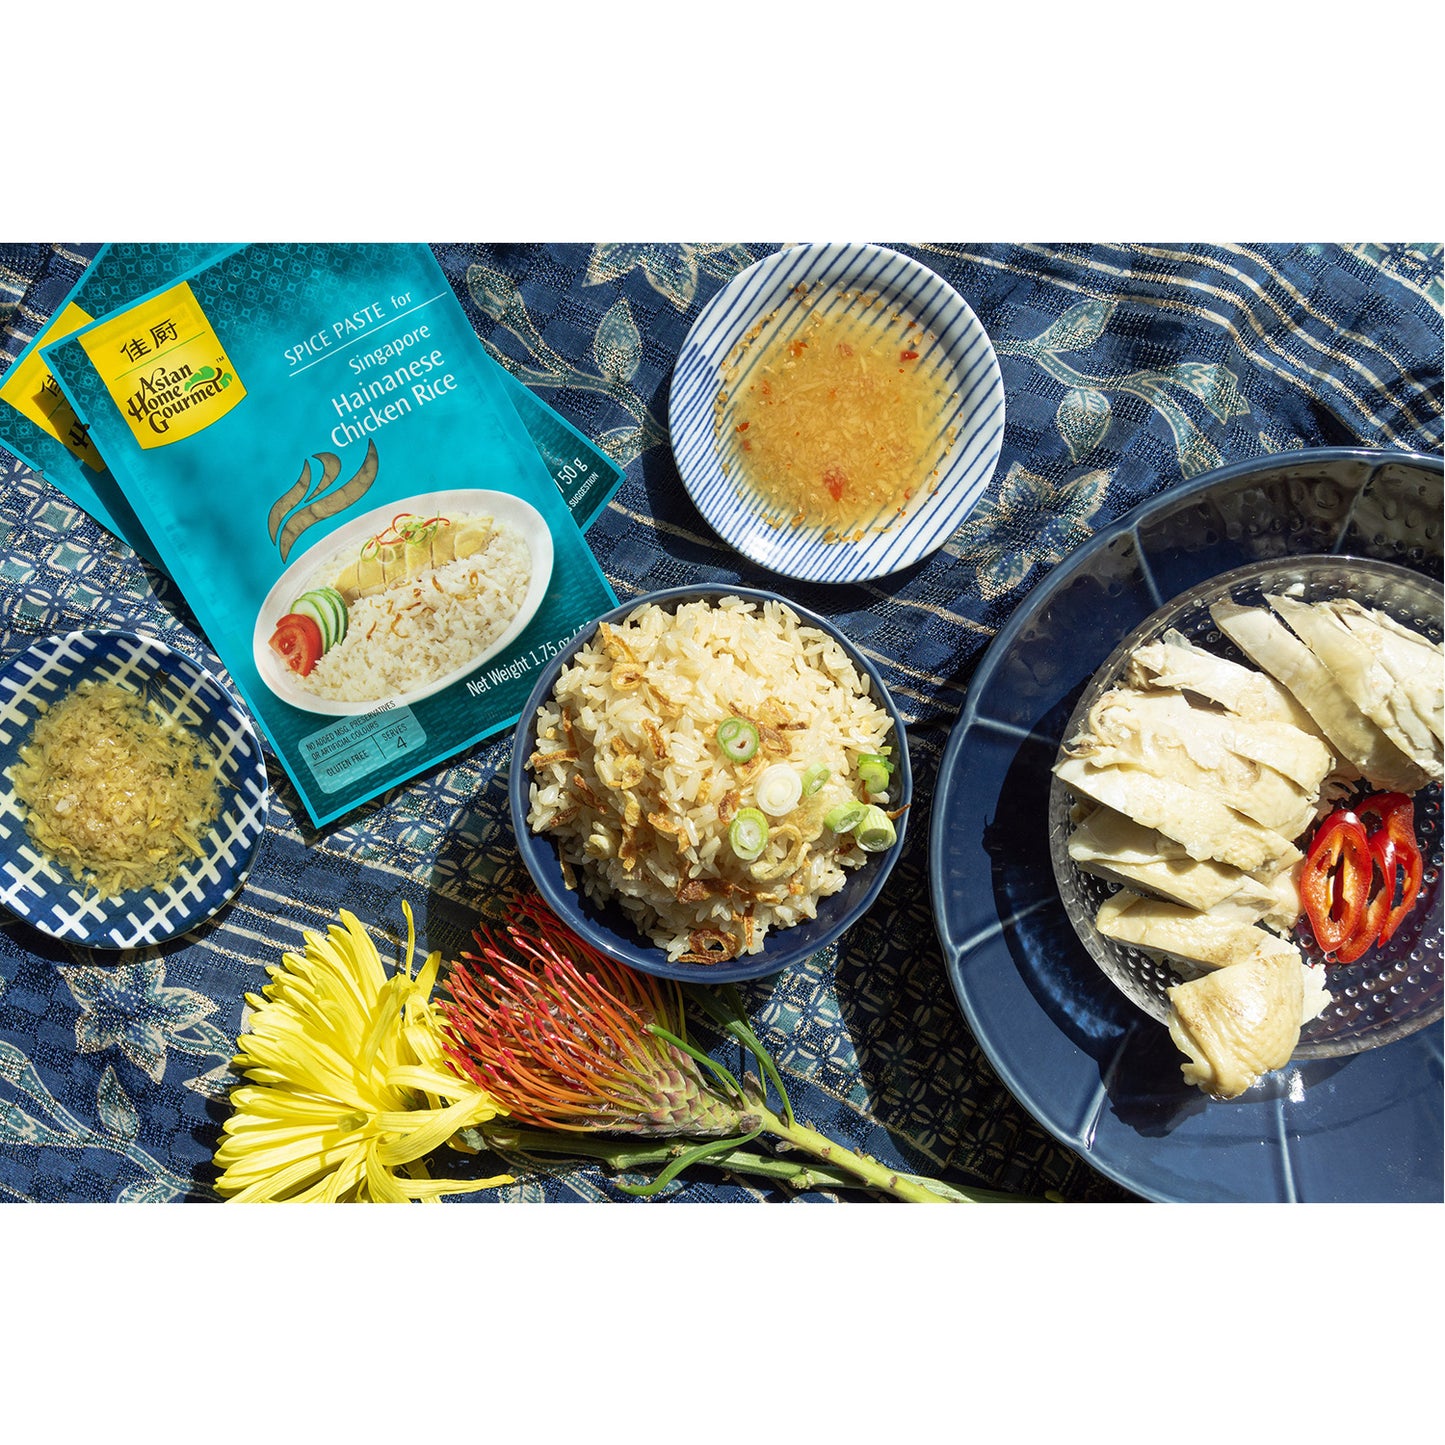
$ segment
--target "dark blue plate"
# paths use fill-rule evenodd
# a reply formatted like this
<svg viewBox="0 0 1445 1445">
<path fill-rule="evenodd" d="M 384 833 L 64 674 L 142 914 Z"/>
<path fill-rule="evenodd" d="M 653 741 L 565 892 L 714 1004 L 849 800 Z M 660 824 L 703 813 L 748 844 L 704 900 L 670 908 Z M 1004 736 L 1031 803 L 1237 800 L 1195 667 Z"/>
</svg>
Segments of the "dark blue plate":
<svg viewBox="0 0 1445 1445">
<path fill-rule="evenodd" d="M 912 794 L 912 778 L 904 723 L 878 671 L 837 626 L 780 594 L 743 587 L 717 586 L 675 588 L 648 594 L 610 611 L 580 631 L 544 669 L 522 711 L 514 737 L 509 787 L 510 811 L 519 849 L 526 867 L 547 903 L 573 931 L 610 957 L 648 974 L 695 983 L 720 984 L 768 977 L 832 944 L 874 904 L 903 849 Z M 533 833 L 527 823 L 531 771 L 526 763 L 536 749 L 536 717 L 563 667 L 593 637 L 601 623 L 619 623 L 640 606 L 652 603 L 671 611 L 686 600 L 716 601 L 729 595 L 756 602 L 779 601 L 791 609 L 804 625 L 815 627 L 837 641 L 892 719 L 896 773 L 890 781 L 890 808 L 906 809 L 897 822 L 897 843 L 850 873 L 842 890 L 818 902 L 816 919 L 768 931 L 760 952 L 713 964 L 669 962 L 665 950 L 648 940 L 614 901 L 603 908 L 565 884 L 557 848 L 550 838 Z"/>
<path fill-rule="evenodd" d="M 1413 454 L 1322 448 L 1238 464 L 1169 489 L 1100 533 L 1049 574 L 997 635 L 973 680 L 941 766 L 931 832 L 931 892 L 948 975 L 969 1026 L 1004 1083 L 1041 1124 L 1108 1177 L 1147 1198 L 1162 1201 L 1439 1201 L 1442 1197 L 1442 1025 L 1349 1057 L 1294 1062 L 1231 1103 L 1214 1102 L 1181 1081 L 1179 1055 L 1165 1029 L 1126 1000 L 1094 965 L 1063 910 L 1051 865 L 1048 835 L 1050 773 L 1070 712 L 1095 671 L 1122 638 L 1170 599 L 1220 573 L 1252 563 L 1310 553 L 1369 556 L 1442 577 L 1442 463 Z"/>
</svg>

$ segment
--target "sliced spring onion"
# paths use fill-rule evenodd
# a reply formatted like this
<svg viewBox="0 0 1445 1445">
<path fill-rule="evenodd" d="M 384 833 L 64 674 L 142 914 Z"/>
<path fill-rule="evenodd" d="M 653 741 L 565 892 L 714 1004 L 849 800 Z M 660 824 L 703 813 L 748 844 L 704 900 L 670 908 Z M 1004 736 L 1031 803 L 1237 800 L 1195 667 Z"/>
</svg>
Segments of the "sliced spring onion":
<svg viewBox="0 0 1445 1445">
<path fill-rule="evenodd" d="M 867 811 L 867 806 L 854 799 L 831 808 L 824 816 L 824 824 L 835 833 L 846 833 L 856 828 L 863 819 Z"/>
<path fill-rule="evenodd" d="M 813 796 L 831 776 L 831 770 L 827 765 L 816 762 L 807 766 L 802 773 L 802 791 L 804 796 Z"/>
<path fill-rule="evenodd" d="M 729 717 L 720 724 L 716 733 L 716 739 L 720 748 L 729 759 L 735 762 L 746 762 L 754 756 L 759 746 L 759 735 L 757 727 L 748 720 L 736 717 Z"/>
<path fill-rule="evenodd" d="M 871 792 L 882 792 L 888 788 L 890 776 L 893 770 L 893 763 L 884 754 L 862 754 L 857 761 L 857 771 L 860 782 Z"/>
<path fill-rule="evenodd" d="M 855 836 L 860 847 L 869 852 L 885 851 L 896 843 L 897 834 L 893 822 L 881 808 L 875 805 L 869 805 L 855 830 Z"/>
<path fill-rule="evenodd" d="M 736 856 L 743 861 L 750 862 L 758 858 L 766 846 L 769 833 L 769 825 L 763 813 L 754 808 L 742 808 L 734 817 L 729 827 L 729 843 Z"/>
<path fill-rule="evenodd" d="M 792 811 L 799 804 L 803 791 L 802 778 L 790 764 L 778 763 L 770 766 L 761 773 L 755 784 L 755 797 L 759 808 L 765 813 L 774 817 L 781 817 Z"/>
</svg>

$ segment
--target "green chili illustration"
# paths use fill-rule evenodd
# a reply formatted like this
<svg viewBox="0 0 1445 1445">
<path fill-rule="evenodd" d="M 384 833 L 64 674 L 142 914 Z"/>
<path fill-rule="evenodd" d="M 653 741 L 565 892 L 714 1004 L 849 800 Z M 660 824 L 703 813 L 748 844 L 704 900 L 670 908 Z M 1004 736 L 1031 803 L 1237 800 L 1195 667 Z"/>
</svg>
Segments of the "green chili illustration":
<svg viewBox="0 0 1445 1445">
<path fill-rule="evenodd" d="M 274 502 L 268 517 L 268 528 L 271 539 L 275 544 L 282 520 L 289 511 L 305 499 L 310 482 L 311 469 L 309 460 L 304 462 L 302 472 L 296 483 Z"/>
<path fill-rule="evenodd" d="M 279 542 L 281 560 L 285 563 L 298 537 L 315 523 L 335 515 L 357 501 L 372 485 L 378 470 L 378 458 L 374 441 L 369 443 L 366 455 L 356 474 L 342 486 L 318 496 L 317 500 L 295 512 L 286 522 L 280 533 Z M 323 465 L 323 482 L 340 474 L 340 460 L 334 453 L 322 453 L 315 456 Z"/>
</svg>

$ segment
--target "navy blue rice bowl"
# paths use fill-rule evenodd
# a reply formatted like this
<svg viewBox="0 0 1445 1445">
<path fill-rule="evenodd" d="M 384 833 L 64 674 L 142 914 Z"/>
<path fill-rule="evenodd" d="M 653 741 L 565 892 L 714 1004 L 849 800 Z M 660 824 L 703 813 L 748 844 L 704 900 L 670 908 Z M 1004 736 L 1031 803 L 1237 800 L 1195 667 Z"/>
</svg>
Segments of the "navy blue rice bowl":
<svg viewBox="0 0 1445 1445">
<path fill-rule="evenodd" d="M 609 611 L 581 630 L 544 669 L 523 709 L 514 736 L 509 787 L 510 810 L 519 851 L 536 886 L 553 911 L 576 934 L 605 955 L 645 973 L 686 982 L 718 984 L 756 979 L 776 974 L 832 944 L 876 902 L 903 847 L 908 817 L 906 810 L 896 821 L 898 839 L 892 848 L 871 856 L 863 866 L 849 871 L 847 884 L 838 892 L 819 901 L 815 919 L 767 932 L 761 951 L 714 964 L 670 962 L 665 949 L 651 942 L 614 900 L 601 907 L 580 890 L 566 887 L 556 842 L 532 831 L 527 822 L 532 774 L 527 762 L 535 751 L 538 710 L 547 701 L 562 670 L 604 623 L 618 624 L 643 605 L 655 604 L 671 611 L 685 601 L 715 601 L 731 596 L 756 602 L 777 601 L 789 607 L 804 625 L 815 627 L 837 641 L 893 720 L 895 772 L 890 789 L 890 809 L 908 806 L 912 797 L 912 779 L 904 723 L 877 670 L 830 621 L 775 593 L 741 587 L 679 587 L 648 594 Z"/>
</svg>

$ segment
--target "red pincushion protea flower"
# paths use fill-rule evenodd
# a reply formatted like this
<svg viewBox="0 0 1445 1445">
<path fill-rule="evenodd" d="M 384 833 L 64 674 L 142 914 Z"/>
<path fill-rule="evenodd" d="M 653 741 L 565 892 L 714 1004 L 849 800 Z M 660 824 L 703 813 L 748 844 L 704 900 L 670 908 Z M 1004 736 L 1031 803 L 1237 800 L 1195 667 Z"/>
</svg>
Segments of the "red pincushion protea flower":
<svg viewBox="0 0 1445 1445">
<path fill-rule="evenodd" d="M 446 983 L 450 998 L 437 1005 L 449 1036 L 445 1051 L 456 1067 L 495 1098 L 515 1122 L 563 1130 L 712 1138 L 755 1131 L 761 1121 L 713 1088 L 686 1046 L 682 999 L 677 987 L 618 965 L 567 932 L 538 897 L 525 899 L 503 933 L 483 923 L 474 934 L 480 951 L 451 966 Z"/>
</svg>

